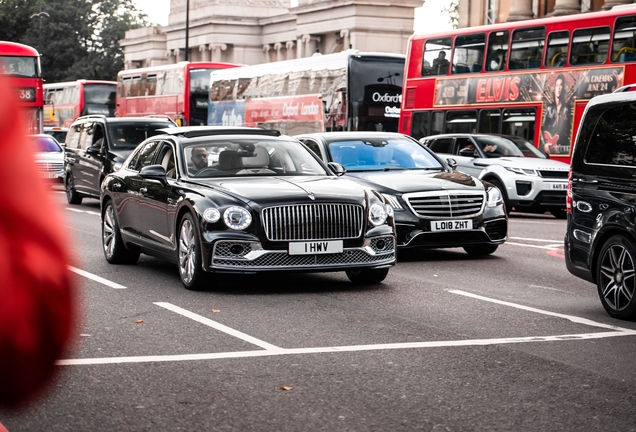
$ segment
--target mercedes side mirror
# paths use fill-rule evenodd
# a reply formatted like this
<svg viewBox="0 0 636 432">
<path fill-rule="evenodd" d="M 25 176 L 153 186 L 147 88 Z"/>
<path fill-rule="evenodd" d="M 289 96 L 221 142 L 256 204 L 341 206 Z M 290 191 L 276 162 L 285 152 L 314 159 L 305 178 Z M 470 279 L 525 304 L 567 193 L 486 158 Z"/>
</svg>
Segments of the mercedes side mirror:
<svg viewBox="0 0 636 432">
<path fill-rule="evenodd" d="M 339 163 L 335 162 L 330 162 L 329 161 L 328 166 L 333 173 L 338 176 L 340 176 L 344 175 L 347 171 L 345 167 Z"/>
</svg>

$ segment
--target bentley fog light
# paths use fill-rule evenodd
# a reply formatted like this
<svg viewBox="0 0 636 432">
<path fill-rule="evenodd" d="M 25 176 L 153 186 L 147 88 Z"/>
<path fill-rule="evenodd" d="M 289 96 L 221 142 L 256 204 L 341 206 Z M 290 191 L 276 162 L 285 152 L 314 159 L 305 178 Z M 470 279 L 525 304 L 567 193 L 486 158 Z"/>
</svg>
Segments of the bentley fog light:
<svg viewBox="0 0 636 432">
<path fill-rule="evenodd" d="M 214 208 L 208 208 L 204 211 L 203 216 L 204 220 L 208 222 L 213 223 L 217 222 L 220 218 L 220 213 L 218 209 Z"/>
<path fill-rule="evenodd" d="M 503 200 L 502 195 L 499 189 L 495 187 L 492 187 L 487 190 L 487 206 L 490 207 L 495 207 L 499 205 L 503 204 Z"/>
<path fill-rule="evenodd" d="M 237 230 L 243 230 L 251 224 L 252 220 L 251 214 L 245 209 L 241 207 L 231 207 L 224 211 L 224 221 L 227 226 L 232 229 Z"/>
<path fill-rule="evenodd" d="M 387 218 L 387 213 L 386 208 L 383 204 L 375 203 L 371 205 L 369 212 L 369 220 L 374 226 L 378 226 L 384 224 Z"/>
</svg>

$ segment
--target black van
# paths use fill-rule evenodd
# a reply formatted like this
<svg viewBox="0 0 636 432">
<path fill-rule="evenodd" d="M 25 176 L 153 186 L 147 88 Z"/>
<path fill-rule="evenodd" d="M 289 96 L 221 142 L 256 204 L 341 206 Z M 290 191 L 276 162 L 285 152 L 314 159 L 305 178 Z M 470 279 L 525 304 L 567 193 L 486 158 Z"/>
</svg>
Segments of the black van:
<svg viewBox="0 0 636 432">
<path fill-rule="evenodd" d="M 580 124 L 572 156 L 567 194 L 567 230 L 565 238 L 565 259 L 568 270 L 575 275 L 596 284 L 601 301 L 608 314 L 615 318 L 632 320 L 636 318 L 636 93 L 619 88 L 621 92 L 595 97 L 587 105 Z"/>
<path fill-rule="evenodd" d="M 66 138 L 65 155 L 65 185 L 67 200 L 70 204 L 81 204 L 83 197 L 99 198 L 101 182 L 106 175 L 119 169 L 130 153 L 143 141 L 149 137 L 159 134 L 158 130 L 177 126 L 172 120 L 166 117 L 128 117 L 118 118 L 101 115 L 90 115 L 77 118 L 70 127 Z"/>
</svg>

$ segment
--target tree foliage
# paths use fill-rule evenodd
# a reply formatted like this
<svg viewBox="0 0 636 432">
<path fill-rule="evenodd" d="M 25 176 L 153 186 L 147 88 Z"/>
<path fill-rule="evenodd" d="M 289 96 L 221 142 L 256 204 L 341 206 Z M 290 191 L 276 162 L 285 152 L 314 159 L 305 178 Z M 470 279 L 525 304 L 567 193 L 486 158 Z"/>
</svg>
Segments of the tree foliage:
<svg viewBox="0 0 636 432">
<path fill-rule="evenodd" d="M 23 43 L 34 47 L 40 52 L 44 79 L 49 82 L 69 81 L 79 79 L 91 79 L 114 80 L 118 71 L 123 69 L 123 50 L 119 44 L 119 40 L 123 39 L 126 31 L 147 25 L 146 16 L 138 11 L 131 0 L 0 0 L 0 40 Z"/>
<path fill-rule="evenodd" d="M 445 7 L 444 7 L 443 11 L 448 17 L 450 23 L 453 29 L 457 29 L 459 26 L 459 0 L 451 0 L 449 4 Z"/>
</svg>

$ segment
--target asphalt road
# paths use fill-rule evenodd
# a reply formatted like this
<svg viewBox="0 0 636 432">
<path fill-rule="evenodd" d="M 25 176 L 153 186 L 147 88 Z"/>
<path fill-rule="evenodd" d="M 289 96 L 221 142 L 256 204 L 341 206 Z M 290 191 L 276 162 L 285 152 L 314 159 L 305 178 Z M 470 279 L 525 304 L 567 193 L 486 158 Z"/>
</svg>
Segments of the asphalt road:
<svg viewBox="0 0 636 432">
<path fill-rule="evenodd" d="M 82 309 L 73 347 L 60 363 L 57 381 L 37 404 L 21 412 L 0 412 L 0 421 L 10 431 L 233 431 L 238 430 L 261 431 L 497 431 L 636 431 L 636 323 L 612 320 L 601 306 L 594 286 L 567 273 L 563 258 L 565 222 L 548 215 L 512 215 L 509 227 L 509 241 L 488 258 L 474 259 L 459 249 L 399 253 L 398 262 L 382 285 L 356 287 L 341 273 L 223 277 L 207 292 L 188 292 L 181 286 L 176 267 L 144 255 L 135 266 L 111 266 L 102 258 L 98 201 L 88 200 L 80 206 L 69 206 L 60 190 L 56 191 L 75 258 L 74 267 Z"/>
</svg>

